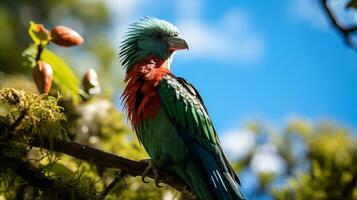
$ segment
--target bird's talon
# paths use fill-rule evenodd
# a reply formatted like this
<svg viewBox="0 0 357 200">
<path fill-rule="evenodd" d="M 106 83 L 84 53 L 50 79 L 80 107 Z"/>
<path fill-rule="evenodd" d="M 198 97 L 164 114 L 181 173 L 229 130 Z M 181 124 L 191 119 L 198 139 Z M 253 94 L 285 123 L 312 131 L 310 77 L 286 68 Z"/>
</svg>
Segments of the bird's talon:
<svg viewBox="0 0 357 200">
<path fill-rule="evenodd" d="M 141 180 L 143 181 L 141 182 L 148 183 L 150 181 L 146 181 L 145 178 L 147 177 L 142 176 Z"/>
<path fill-rule="evenodd" d="M 164 187 L 160 185 L 160 181 L 155 181 L 155 183 L 156 187 L 160 188 Z"/>
<path fill-rule="evenodd" d="M 158 184 L 160 184 L 159 175 L 159 174 L 156 168 L 155 170 L 153 170 L 154 175 L 155 185 L 159 188 L 163 187 L 162 186 Z"/>
<path fill-rule="evenodd" d="M 152 160 L 145 160 L 142 162 L 147 162 L 148 164 L 147 168 L 144 171 L 142 175 L 142 178 L 141 178 L 144 183 L 148 183 L 150 181 L 146 181 L 145 179 L 147 175 L 150 172 L 148 171 L 152 171 L 154 175 L 155 185 L 160 188 L 163 186 L 159 185 L 160 183 L 159 178 L 159 174 L 156 166 Z"/>
</svg>

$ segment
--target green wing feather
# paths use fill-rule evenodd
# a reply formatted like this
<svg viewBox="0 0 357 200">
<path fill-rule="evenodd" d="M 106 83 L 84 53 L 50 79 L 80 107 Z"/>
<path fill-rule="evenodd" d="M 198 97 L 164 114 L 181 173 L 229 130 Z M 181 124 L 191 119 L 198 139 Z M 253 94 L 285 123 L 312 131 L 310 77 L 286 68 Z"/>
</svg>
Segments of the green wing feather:
<svg viewBox="0 0 357 200">
<path fill-rule="evenodd" d="M 238 199 L 244 199 L 239 190 L 240 181 L 230 165 L 227 158 L 223 152 L 211 120 L 202 99 L 196 89 L 190 84 L 183 79 L 170 74 L 163 77 L 158 86 L 158 91 L 161 103 L 174 126 L 178 129 L 181 136 L 188 144 L 193 151 L 201 153 L 200 165 L 210 171 L 209 167 L 216 167 L 219 165 L 223 175 L 227 176 L 229 173 L 229 177 L 225 179 L 224 184 L 231 184 L 234 192 Z M 207 167 L 206 159 L 216 162 Z M 195 142 L 191 142 L 192 138 Z M 234 184 L 234 181 L 239 184 Z M 198 142 L 199 146 L 196 145 Z"/>
<path fill-rule="evenodd" d="M 189 130 L 190 136 L 195 139 L 199 143 L 214 152 L 216 149 L 215 147 L 218 143 L 218 141 L 210 118 L 198 94 L 194 88 L 190 85 L 186 85 L 182 84 L 184 80 L 179 78 L 177 78 L 172 75 L 168 75 L 163 78 L 160 83 L 158 87 L 158 92 L 160 96 L 161 103 L 162 103 L 169 116 L 175 124 L 185 128 Z"/>
</svg>

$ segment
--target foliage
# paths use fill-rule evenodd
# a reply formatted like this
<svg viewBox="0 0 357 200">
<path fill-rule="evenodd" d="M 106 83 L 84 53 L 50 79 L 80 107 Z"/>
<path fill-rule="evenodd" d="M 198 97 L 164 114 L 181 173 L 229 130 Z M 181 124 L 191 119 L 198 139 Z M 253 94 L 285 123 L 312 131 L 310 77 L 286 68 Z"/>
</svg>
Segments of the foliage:
<svg viewBox="0 0 357 200">
<path fill-rule="evenodd" d="M 0 2 L 0 27 L 2 27 L 2 31 L 0 33 L 0 62 L 1 60 L 0 71 L 8 73 L 13 73 L 17 72 L 30 71 L 22 68 L 21 52 L 28 46 L 30 39 L 27 35 L 28 33 L 28 25 L 30 20 L 43 22 L 47 26 L 52 27 L 58 24 L 63 24 L 63 20 L 67 19 L 66 23 L 70 23 L 75 22 L 84 25 L 81 34 L 85 37 L 91 40 L 94 38 L 103 38 L 102 33 L 97 31 L 93 32 L 92 30 L 101 30 L 106 28 L 109 24 L 109 14 L 103 1 L 70 0 L 62 1 L 32 0 L 4 0 Z M 90 45 L 82 47 L 80 51 L 88 52 L 98 57 L 99 63 L 108 63 L 108 57 L 103 60 L 101 55 L 103 50 L 113 49 L 110 42 L 102 39 L 102 52 L 99 50 L 94 51 Z M 65 15 L 61 14 L 61 11 L 65 11 Z M 103 68 L 108 67 L 107 65 L 102 65 Z M 11 54 L 7 53 L 11 48 Z"/>
<path fill-rule="evenodd" d="M 277 199 L 357 199 L 357 166 L 353 164 L 357 162 L 357 139 L 346 129 L 333 124 L 325 122 L 314 126 L 307 122 L 302 120 L 296 120 L 289 123 L 287 127 L 279 131 L 256 123 L 252 126 L 247 127 L 256 135 L 256 142 L 254 147 L 244 157 L 236 162 L 241 174 L 246 170 L 253 170 L 258 180 L 258 186 L 254 191 L 248 194 L 248 198 L 260 198 L 265 195 L 269 195 Z M 255 170 L 254 165 L 254 157 L 260 152 L 259 148 L 267 145 L 272 146 L 273 154 L 281 159 L 283 167 L 278 171 Z"/>
<path fill-rule="evenodd" d="M 107 77 L 101 81 L 105 94 L 111 95 L 111 93 L 122 86 L 122 78 L 119 76 L 121 68 L 117 61 L 117 56 L 115 52 L 117 46 L 111 41 L 107 31 L 111 24 L 110 16 L 108 10 L 104 1 L 71 0 L 61 1 L 35 0 L 2 0 L 0 3 L 0 27 L 2 28 L 0 34 L 0 71 L 8 74 L 21 73 L 30 77 L 31 68 L 23 67 L 22 63 L 25 61 L 21 58 L 21 54 L 25 48 L 29 47 L 31 39 L 28 35 L 29 21 L 34 21 L 43 23 L 47 27 L 53 27 L 59 24 L 75 27 L 86 40 L 82 46 L 64 51 L 60 51 L 55 47 L 50 47 L 50 51 L 55 51 L 61 57 L 65 57 L 68 64 L 76 67 L 71 69 L 77 74 L 82 73 L 88 68 L 95 68 L 100 77 Z M 90 62 L 86 62 L 89 58 Z M 8 52 L 11 48 L 11 53 Z"/>
<path fill-rule="evenodd" d="M 357 199 L 357 166 L 353 163 L 357 163 L 357 141 L 345 129 L 337 128 L 327 124 L 317 128 L 316 132 L 304 135 L 303 139 L 306 145 L 306 157 L 309 161 L 309 169 L 296 174 L 292 179 L 287 186 L 277 190 L 274 194 L 277 199 L 339 199 L 343 197 L 345 199 Z"/>
<path fill-rule="evenodd" d="M 37 136 L 40 140 L 44 137 L 52 143 L 56 140 L 67 139 L 66 133 L 61 124 L 66 119 L 61 108 L 57 106 L 57 99 L 50 96 L 40 95 L 22 90 L 18 90 L 6 88 L 0 90 L 0 101 L 1 105 L 6 105 L 7 114 L 4 116 L 0 116 L 1 121 L 0 144 L 1 153 L 0 154 L 0 169 L 2 169 L 0 175 L 0 184 L 2 191 L 6 191 L 5 196 L 10 198 L 21 195 L 19 191 L 25 188 L 23 181 L 29 182 L 33 181 L 36 186 L 44 190 L 37 196 L 41 199 L 48 199 L 48 197 L 54 197 L 58 199 L 63 199 L 71 196 L 77 199 L 92 199 L 97 194 L 93 193 L 94 183 L 80 174 L 73 174 L 73 176 L 58 177 L 54 177 L 57 171 L 53 166 L 58 165 L 55 161 L 59 157 L 55 154 L 39 150 L 32 149 L 31 144 L 32 140 Z M 42 157 L 34 156 L 39 158 L 38 162 L 22 161 L 24 155 L 33 156 L 37 153 Z M 46 183 L 46 185 L 41 185 L 40 181 Z M 21 181 L 18 176 L 24 178 Z M 51 178 L 47 175 L 52 175 Z"/>
<path fill-rule="evenodd" d="M 33 68 L 36 64 L 36 61 L 41 60 L 46 62 L 52 67 L 53 71 L 53 78 L 58 87 L 63 94 L 70 94 L 76 104 L 78 103 L 79 81 L 72 71 L 70 67 L 59 57 L 56 54 L 45 48 L 51 41 L 51 37 L 48 31 L 40 31 L 46 29 L 40 24 L 35 24 L 34 22 L 30 22 L 29 30 L 29 34 L 33 40 L 34 44 L 24 51 L 23 55 L 27 60 L 25 66 Z"/>
</svg>

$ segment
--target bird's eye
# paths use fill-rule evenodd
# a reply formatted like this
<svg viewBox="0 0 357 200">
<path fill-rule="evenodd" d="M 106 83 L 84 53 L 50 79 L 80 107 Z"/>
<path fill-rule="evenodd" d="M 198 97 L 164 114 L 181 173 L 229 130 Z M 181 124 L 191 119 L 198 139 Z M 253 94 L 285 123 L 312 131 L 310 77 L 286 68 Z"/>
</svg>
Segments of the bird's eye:
<svg viewBox="0 0 357 200">
<path fill-rule="evenodd" d="M 174 34 L 173 32 L 173 37 L 177 37 L 178 35 L 178 33 L 176 31 Z"/>
</svg>

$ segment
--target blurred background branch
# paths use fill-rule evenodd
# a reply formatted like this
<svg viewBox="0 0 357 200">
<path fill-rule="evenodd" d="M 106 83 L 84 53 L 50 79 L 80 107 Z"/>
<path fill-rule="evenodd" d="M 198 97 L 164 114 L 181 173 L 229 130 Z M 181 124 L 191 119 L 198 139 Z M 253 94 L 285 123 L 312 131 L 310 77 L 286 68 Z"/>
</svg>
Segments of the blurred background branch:
<svg viewBox="0 0 357 200">
<path fill-rule="evenodd" d="M 357 30 L 357 25 L 354 25 L 349 27 L 345 25 L 338 20 L 338 16 L 335 15 L 333 10 L 330 8 L 329 3 L 331 1 L 327 0 L 321 0 L 321 4 L 326 14 L 332 25 L 341 35 L 344 39 L 346 43 L 346 44 L 355 49 L 357 48 L 356 44 L 354 43 L 352 39 L 351 34 L 354 34 Z M 346 9 L 356 9 L 357 7 L 357 2 L 356 0 L 352 0 L 346 5 Z"/>
</svg>

